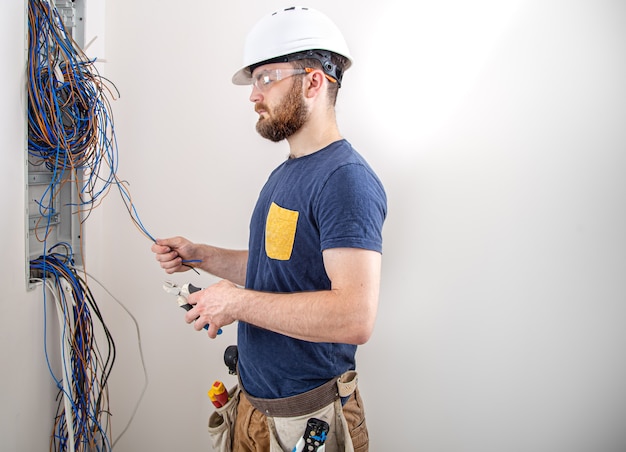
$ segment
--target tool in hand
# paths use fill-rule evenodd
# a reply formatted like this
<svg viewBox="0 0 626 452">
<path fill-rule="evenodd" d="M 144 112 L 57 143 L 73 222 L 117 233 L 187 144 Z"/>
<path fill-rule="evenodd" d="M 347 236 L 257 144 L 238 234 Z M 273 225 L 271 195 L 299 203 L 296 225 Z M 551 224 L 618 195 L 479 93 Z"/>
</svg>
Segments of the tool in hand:
<svg viewBox="0 0 626 452">
<path fill-rule="evenodd" d="M 213 405 L 219 408 L 224 406 L 228 402 L 229 398 L 229 394 L 224 385 L 220 380 L 216 380 L 211 388 L 208 392 L 208 395 Z"/>
<path fill-rule="evenodd" d="M 165 281 L 163 288 L 166 292 L 177 296 L 177 301 L 180 307 L 188 311 L 194 307 L 188 303 L 187 298 L 190 294 L 198 291 L 203 290 L 195 286 L 190 283 L 185 284 L 181 287 L 171 281 Z M 210 324 L 206 324 L 204 327 L 205 330 L 208 330 Z M 223 333 L 221 327 L 217 333 L 218 335 Z"/>
</svg>

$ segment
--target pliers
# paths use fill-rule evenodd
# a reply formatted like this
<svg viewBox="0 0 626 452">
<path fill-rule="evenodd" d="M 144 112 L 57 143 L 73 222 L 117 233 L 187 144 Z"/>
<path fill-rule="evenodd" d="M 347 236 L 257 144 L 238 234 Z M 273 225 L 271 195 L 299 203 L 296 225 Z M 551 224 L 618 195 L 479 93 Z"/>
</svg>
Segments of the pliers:
<svg viewBox="0 0 626 452">
<path fill-rule="evenodd" d="M 194 307 L 189 304 L 187 299 L 190 294 L 198 291 L 203 290 L 195 286 L 190 283 L 185 283 L 182 287 L 171 281 L 165 281 L 163 288 L 166 292 L 177 296 L 177 301 L 180 307 L 188 311 Z M 210 324 L 206 324 L 204 327 L 205 330 L 208 330 Z M 218 335 L 223 333 L 221 327 L 217 333 Z"/>
</svg>

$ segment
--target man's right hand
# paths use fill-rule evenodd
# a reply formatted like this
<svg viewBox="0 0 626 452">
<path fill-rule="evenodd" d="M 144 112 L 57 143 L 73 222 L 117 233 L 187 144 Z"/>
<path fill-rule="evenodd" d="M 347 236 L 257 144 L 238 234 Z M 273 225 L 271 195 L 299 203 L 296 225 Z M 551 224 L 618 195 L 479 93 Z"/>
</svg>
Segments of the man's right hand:
<svg viewBox="0 0 626 452">
<path fill-rule="evenodd" d="M 183 237 L 174 237 L 165 239 L 157 239 L 155 243 L 151 246 L 151 251 L 155 253 L 155 256 L 161 267 L 169 274 L 186 271 L 190 269 L 191 265 L 185 265 L 185 262 L 192 261 L 197 258 L 193 256 L 196 251 L 196 245 Z"/>
</svg>

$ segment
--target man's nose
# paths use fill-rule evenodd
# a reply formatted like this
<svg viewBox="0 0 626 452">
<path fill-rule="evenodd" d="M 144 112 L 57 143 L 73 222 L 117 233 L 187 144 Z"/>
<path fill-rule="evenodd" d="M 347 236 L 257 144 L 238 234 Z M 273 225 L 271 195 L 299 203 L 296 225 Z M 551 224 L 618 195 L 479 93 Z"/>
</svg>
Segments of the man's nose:
<svg viewBox="0 0 626 452">
<path fill-rule="evenodd" d="M 260 101 L 263 99 L 262 94 L 259 88 L 258 88 L 253 83 L 252 88 L 252 90 L 249 98 L 251 102 L 255 103 Z"/>
</svg>

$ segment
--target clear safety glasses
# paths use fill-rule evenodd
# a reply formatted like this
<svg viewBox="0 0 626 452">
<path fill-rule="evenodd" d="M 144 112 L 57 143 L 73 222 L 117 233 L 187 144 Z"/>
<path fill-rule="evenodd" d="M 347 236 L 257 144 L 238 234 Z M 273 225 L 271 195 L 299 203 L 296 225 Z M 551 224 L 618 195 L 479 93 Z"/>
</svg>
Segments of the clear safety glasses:
<svg viewBox="0 0 626 452">
<path fill-rule="evenodd" d="M 310 68 L 286 68 L 282 69 L 268 69 L 260 71 L 256 74 L 253 74 L 250 83 L 262 92 L 267 91 L 273 83 L 297 75 L 313 72 L 316 69 Z M 335 79 L 325 74 L 326 78 L 332 82 L 336 82 Z"/>
</svg>

